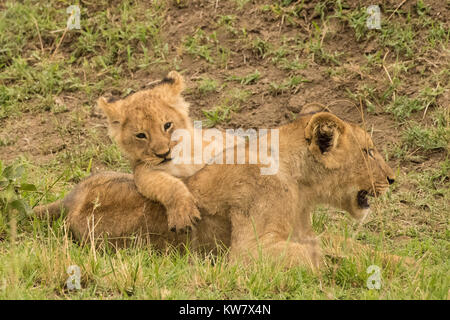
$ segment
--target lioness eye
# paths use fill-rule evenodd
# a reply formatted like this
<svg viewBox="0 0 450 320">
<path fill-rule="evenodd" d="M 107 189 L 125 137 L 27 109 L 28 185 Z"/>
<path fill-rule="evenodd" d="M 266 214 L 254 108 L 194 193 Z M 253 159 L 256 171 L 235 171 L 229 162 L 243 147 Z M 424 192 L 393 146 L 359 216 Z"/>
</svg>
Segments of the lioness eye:
<svg viewBox="0 0 450 320">
<path fill-rule="evenodd" d="M 164 124 L 164 129 L 165 131 L 169 130 L 172 126 L 172 122 L 168 122 Z"/>
<path fill-rule="evenodd" d="M 146 139 L 147 137 L 145 133 L 139 133 L 135 135 L 137 136 L 136 137 L 139 139 Z"/>
<path fill-rule="evenodd" d="M 372 149 L 364 149 L 365 153 L 372 157 L 373 159 L 374 155 L 374 150 Z"/>
</svg>

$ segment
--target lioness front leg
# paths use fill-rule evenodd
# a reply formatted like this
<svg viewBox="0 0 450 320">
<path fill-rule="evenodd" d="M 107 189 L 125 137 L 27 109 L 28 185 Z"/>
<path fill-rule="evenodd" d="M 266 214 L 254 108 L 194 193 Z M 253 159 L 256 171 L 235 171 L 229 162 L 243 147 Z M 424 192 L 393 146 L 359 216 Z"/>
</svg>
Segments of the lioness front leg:
<svg viewBox="0 0 450 320">
<path fill-rule="evenodd" d="M 335 235 L 326 233 L 321 235 L 321 239 L 324 245 L 323 248 L 324 254 L 331 256 L 338 257 L 350 257 L 359 255 L 364 254 L 371 257 L 376 257 L 380 258 L 383 263 L 388 264 L 394 264 L 405 263 L 409 265 L 413 265 L 417 262 L 412 258 L 408 257 L 404 257 L 396 255 L 390 254 L 384 251 L 377 251 L 373 248 L 365 244 L 360 243 L 350 238 L 344 237 L 339 235 Z"/>
<path fill-rule="evenodd" d="M 179 231 L 190 228 L 201 219 L 200 213 L 197 207 L 195 199 L 186 186 L 181 180 L 166 173 L 161 171 L 147 169 L 145 166 L 139 166 L 135 168 L 134 177 L 135 183 L 139 192 L 145 197 L 159 202 L 165 206 L 167 214 L 169 231 Z"/>
<path fill-rule="evenodd" d="M 231 243 L 231 259 L 238 260 L 258 259 L 260 257 L 281 263 L 287 267 L 298 266 L 306 266 L 316 271 L 320 266 L 322 261 L 322 257 L 318 239 L 313 235 L 298 239 L 294 241 L 284 229 L 282 233 L 275 230 L 276 226 L 255 223 L 252 218 L 241 214 L 231 214 L 233 227 Z"/>
<path fill-rule="evenodd" d="M 248 258 L 255 259 L 261 257 L 270 261 L 275 261 L 287 267 L 301 266 L 305 266 L 315 271 L 320 268 L 322 258 L 320 248 L 315 240 L 308 240 L 304 242 L 275 239 L 278 237 L 274 237 L 272 240 L 264 239 L 257 242 L 237 245 L 238 244 L 232 244 L 231 255 L 233 260 L 240 259 L 248 260 Z"/>
<path fill-rule="evenodd" d="M 281 260 L 287 267 L 300 266 L 305 266 L 311 268 L 314 272 L 320 268 L 322 256 L 321 251 L 316 239 L 309 239 L 300 242 L 285 240 L 280 240 L 276 242 L 268 243 L 263 246 L 268 254 L 273 258 L 278 259 L 283 259 Z"/>
</svg>

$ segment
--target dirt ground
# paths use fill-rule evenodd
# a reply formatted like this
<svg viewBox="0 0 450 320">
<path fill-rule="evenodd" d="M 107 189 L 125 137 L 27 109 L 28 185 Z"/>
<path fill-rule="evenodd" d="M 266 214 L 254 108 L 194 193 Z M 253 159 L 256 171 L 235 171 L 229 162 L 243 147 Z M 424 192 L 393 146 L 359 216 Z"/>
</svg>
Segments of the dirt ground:
<svg viewBox="0 0 450 320">
<path fill-rule="evenodd" d="M 235 15 L 236 29 L 245 29 L 252 39 L 259 38 L 276 46 L 281 38 L 297 37 L 298 41 L 307 41 L 311 34 L 311 23 L 320 19 L 315 9 L 316 1 L 306 1 L 300 15 L 294 19 L 295 23 L 288 23 L 273 16 L 272 12 L 262 12 L 255 6 L 236 15 L 236 6 L 234 2 L 194 1 L 181 1 L 180 5 L 173 3 L 168 6 L 162 30 L 163 37 L 168 45 L 170 57 L 178 57 L 181 61 L 179 67 L 183 72 L 190 89 L 185 96 L 191 105 L 191 116 L 195 119 L 205 119 L 202 110 L 213 108 L 223 96 L 224 92 L 214 92 L 206 95 L 195 90 L 196 80 L 206 77 L 223 83 L 231 76 L 245 75 L 257 70 L 261 75 L 259 81 L 246 87 L 251 93 L 250 97 L 228 121 L 216 126 L 223 128 L 269 128 L 288 123 L 307 103 L 320 103 L 345 120 L 363 124 L 372 131 L 375 143 L 381 148 L 399 142 L 401 131 L 392 116 L 384 112 L 381 106 L 373 112 L 368 112 L 364 105 L 350 99 L 347 91 L 356 92 L 361 82 L 370 82 L 382 87 L 390 76 L 382 67 L 375 68 L 368 73 L 360 69 L 366 62 L 365 55 L 382 50 L 384 65 L 390 65 L 398 61 L 398 56 L 388 48 L 384 48 L 373 39 L 355 41 L 354 30 L 346 24 L 338 21 L 331 21 L 327 35 L 323 38 L 323 46 L 330 52 L 340 52 L 343 56 L 340 66 L 344 73 L 332 76 L 326 71 L 334 64 L 311 61 L 309 48 L 297 49 L 292 54 L 300 59 L 309 62 L 306 67 L 294 73 L 308 80 L 294 89 L 272 95 L 267 89 L 270 82 L 282 82 L 294 72 L 279 69 L 270 59 L 264 58 L 250 46 L 246 46 L 222 26 L 217 26 L 218 16 Z M 6 143 L 0 144 L 0 152 L 3 159 L 9 162 L 21 155 L 27 154 L 34 163 L 44 163 L 56 154 L 70 148 L 71 140 L 61 135 L 61 128 L 69 129 L 74 126 L 72 117 L 68 117 L 68 113 L 75 110 L 84 119 L 77 129 L 80 133 L 78 144 L 87 144 L 82 133 L 90 128 L 98 128 L 106 137 L 105 120 L 94 110 L 95 100 L 84 97 L 82 93 L 62 93 L 54 97 L 56 105 L 64 105 L 66 110 L 56 114 L 50 111 L 39 113 L 25 113 L 18 117 L 1 119 L 1 136 Z M 220 68 L 203 59 L 185 53 L 182 44 L 186 35 L 192 34 L 199 29 L 207 34 L 215 31 L 219 42 L 230 49 L 230 56 L 225 68 Z M 414 94 L 424 78 L 442 69 L 443 59 L 432 60 L 437 57 L 429 57 L 430 63 L 425 59 L 417 63 L 403 76 L 408 82 L 397 94 Z M 440 150 L 423 153 L 420 163 L 391 159 L 391 166 L 401 165 L 403 170 L 416 170 L 420 168 L 433 166 L 445 158 L 446 150 Z M 167 68 L 155 67 L 130 73 L 125 85 L 132 83 L 139 87 L 164 76 Z M 426 1 L 431 9 L 428 15 L 447 24 L 450 17 L 447 5 L 441 1 Z M 122 87 L 104 88 L 104 95 L 123 95 Z M 437 98 L 436 105 L 448 106 L 449 95 L 448 91 Z M 351 8 L 363 5 L 371 1 L 347 1 Z M 239 82 L 227 82 L 227 89 L 242 88 Z M 401 9 L 407 11 L 411 9 L 412 3 L 405 3 Z M 396 1 L 387 1 L 384 7 L 395 7 Z M 422 114 L 412 115 L 419 119 Z M 257 3 L 271 3 L 262 1 L 253 1 Z M 61 50 L 64 55 L 64 41 Z"/>
</svg>

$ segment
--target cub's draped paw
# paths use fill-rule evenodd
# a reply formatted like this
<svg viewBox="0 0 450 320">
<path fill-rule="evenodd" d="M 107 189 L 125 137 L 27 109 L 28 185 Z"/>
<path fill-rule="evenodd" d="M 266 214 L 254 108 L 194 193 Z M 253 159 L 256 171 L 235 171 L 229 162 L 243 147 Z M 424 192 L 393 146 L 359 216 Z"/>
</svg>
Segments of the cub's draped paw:
<svg viewBox="0 0 450 320">
<path fill-rule="evenodd" d="M 190 200 L 178 201 L 176 206 L 172 208 L 168 208 L 167 212 L 168 216 L 168 226 L 170 231 L 180 233 L 187 232 L 191 231 L 195 224 L 197 224 L 201 220 L 201 216 L 194 199 L 190 198 Z"/>
</svg>

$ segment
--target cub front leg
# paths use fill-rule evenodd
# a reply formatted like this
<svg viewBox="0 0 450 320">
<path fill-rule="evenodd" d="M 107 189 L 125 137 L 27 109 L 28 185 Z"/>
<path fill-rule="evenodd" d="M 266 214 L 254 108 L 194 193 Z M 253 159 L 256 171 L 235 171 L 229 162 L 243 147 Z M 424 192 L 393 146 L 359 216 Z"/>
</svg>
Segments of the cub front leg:
<svg viewBox="0 0 450 320">
<path fill-rule="evenodd" d="M 145 197 L 159 202 L 165 206 L 167 214 L 169 231 L 181 231 L 191 229 L 201 218 L 200 213 L 197 207 L 195 199 L 186 186 L 181 180 L 162 171 L 153 170 L 149 169 L 144 166 L 138 166 L 134 172 L 134 178 L 137 189 Z"/>
</svg>

